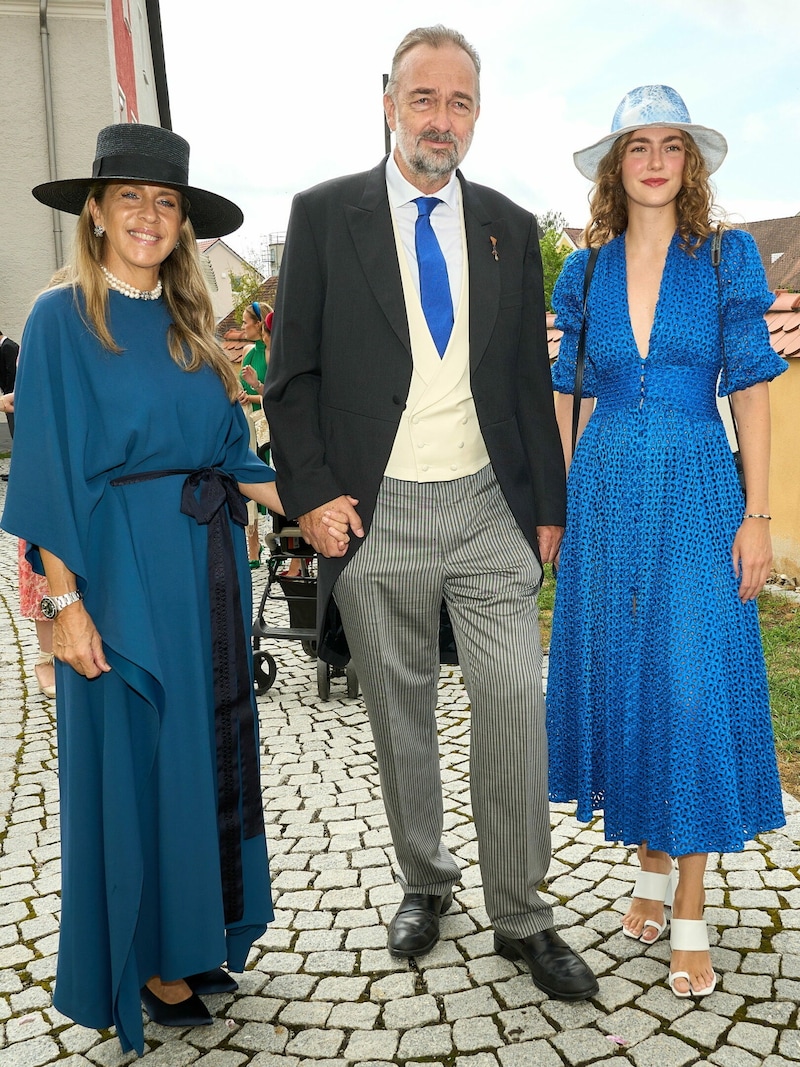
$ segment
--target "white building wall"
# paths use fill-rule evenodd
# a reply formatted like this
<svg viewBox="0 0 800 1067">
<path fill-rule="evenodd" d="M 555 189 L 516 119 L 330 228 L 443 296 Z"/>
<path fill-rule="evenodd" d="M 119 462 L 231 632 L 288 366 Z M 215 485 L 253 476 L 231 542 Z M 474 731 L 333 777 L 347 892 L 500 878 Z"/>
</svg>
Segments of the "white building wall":
<svg viewBox="0 0 800 1067">
<path fill-rule="evenodd" d="M 0 128 L 3 146 L 0 157 L 0 328 L 17 341 L 33 299 L 47 284 L 57 266 L 53 227 L 61 225 L 64 254 L 68 255 L 75 220 L 71 215 L 55 214 L 32 198 L 31 188 L 50 179 L 38 0 L 0 0 L 0 39 L 5 73 L 0 100 Z M 106 0 L 50 0 L 47 4 L 55 139 L 56 179 L 90 175 L 98 130 L 118 120 L 116 76 Z M 150 85 L 142 84 L 139 106 L 143 116 L 158 124 L 156 99 L 151 66 Z"/>
<path fill-rule="evenodd" d="M 255 269 L 221 240 L 216 240 L 203 254 L 211 263 L 217 284 L 217 291 L 211 291 L 211 296 L 216 322 L 229 315 L 234 305 L 235 301 L 231 284 L 231 274 L 241 275 L 246 271 Z"/>
</svg>

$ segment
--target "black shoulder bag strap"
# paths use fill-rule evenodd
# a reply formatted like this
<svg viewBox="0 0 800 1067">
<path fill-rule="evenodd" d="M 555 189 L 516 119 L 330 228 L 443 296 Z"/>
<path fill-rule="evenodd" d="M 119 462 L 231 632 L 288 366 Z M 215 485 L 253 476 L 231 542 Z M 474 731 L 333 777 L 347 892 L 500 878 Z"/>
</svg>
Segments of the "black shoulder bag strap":
<svg viewBox="0 0 800 1067">
<path fill-rule="evenodd" d="M 582 392 L 585 358 L 586 324 L 586 312 L 589 289 L 600 247 L 592 247 L 587 258 L 583 287 L 582 320 L 577 350 L 575 380 L 573 395 L 572 434 L 572 457 L 576 448 Z"/>
</svg>

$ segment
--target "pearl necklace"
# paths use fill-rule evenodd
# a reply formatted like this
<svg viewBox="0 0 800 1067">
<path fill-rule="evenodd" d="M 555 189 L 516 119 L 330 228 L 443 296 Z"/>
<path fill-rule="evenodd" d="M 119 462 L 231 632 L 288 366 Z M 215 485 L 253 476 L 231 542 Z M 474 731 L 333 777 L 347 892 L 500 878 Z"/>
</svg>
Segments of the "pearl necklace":
<svg viewBox="0 0 800 1067">
<path fill-rule="evenodd" d="M 139 289 L 119 279 L 114 275 L 101 263 L 100 268 L 103 273 L 110 288 L 132 299 L 155 300 L 161 296 L 162 292 L 162 283 L 160 279 L 152 290 L 145 290 Z"/>
</svg>

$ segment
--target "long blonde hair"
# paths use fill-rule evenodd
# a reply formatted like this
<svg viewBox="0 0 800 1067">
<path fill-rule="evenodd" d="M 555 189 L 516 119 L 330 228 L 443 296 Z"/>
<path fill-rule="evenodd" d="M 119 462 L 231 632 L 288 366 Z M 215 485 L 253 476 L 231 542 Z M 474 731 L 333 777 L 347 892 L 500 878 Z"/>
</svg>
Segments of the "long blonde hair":
<svg viewBox="0 0 800 1067">
<path fill-rule="evenodd" d="M 169 328 L 167 340 L 171 358 L 184 370 L 191 372 L 208 365 L 222 381 L 231 400 L 235 400 L 241 390 L 236 373 L 215 338 L 215 322 L 210 296 L 202 275 L 194 230 L 186 214 L 186 201 L 181 197 L 183 218 L 181 223 L 177 246 L 160 265 L 160 277 L 163 287 L 163 299 L 173 321 Z M 100 269 L 104 238 L 95 235 L 89 200 L 101 201 L 107 189 L 107 183 L 96 183 L 90 190 L 78 221 L 74 239 L 72 260 L 68 268 L 64 281 L 83 294 L 86 314 L 75 300 L 89 327 L 105 348 L 116 353 L 122 352 L 111 334 L 108 322 L 108 287 Z"/>
<path fill-rule="evenodd" d="M 590 197 L 590 219 L 581 237 L 585 247 L 601 246 L 625 231 L 628 224 L 627 197 L 621 179 L 622 160 L 633 132 L 617 139 L 599 165 L 594 189 Z M 682 187 L 676 198 L 677 228 L 681 238 L 680 248 L 692 255 L 713 230 L 711 220 L 715 213 L 712 188 L 706 163 L 691 134 L 684 130 L 682 134 L 685 151 L 685 158 Z"/>
</svg>

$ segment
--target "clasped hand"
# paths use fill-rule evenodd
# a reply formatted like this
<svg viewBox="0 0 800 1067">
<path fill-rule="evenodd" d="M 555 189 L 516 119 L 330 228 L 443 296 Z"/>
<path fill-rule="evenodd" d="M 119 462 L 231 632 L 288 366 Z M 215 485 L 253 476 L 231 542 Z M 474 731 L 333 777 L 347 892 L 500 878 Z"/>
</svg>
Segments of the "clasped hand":
<svg viewBox="0 0 800 1067">
<path fill-rule="evenodd" d="M 363 525 L 354 507 L 359 501 L 352 497 L 343 495 L 299 517 L 298 522 L 304 538 L 318 553 L 328 558 L 341 557 L 346 553 L 349 544 L 348 529 L 357 537 L 364 537 Z"/>
</svg>

